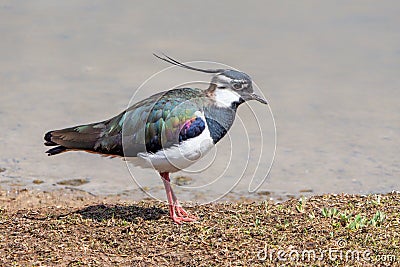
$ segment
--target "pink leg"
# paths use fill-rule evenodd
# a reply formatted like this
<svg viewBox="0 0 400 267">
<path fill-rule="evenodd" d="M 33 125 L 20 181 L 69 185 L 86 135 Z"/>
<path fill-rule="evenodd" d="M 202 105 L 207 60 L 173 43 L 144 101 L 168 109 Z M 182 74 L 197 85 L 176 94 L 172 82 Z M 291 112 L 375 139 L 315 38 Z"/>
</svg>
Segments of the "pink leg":
<svg viewBox="0 0 400 267">
<path fill-rule="evenodd" d="M 171 187 L 170 182 L 169 173 L 159 173 L 162 178 L 165 188 L 169 205 L 170 215 L 171 219 L 175 222 L 179 224 L 183 222 L 191 222 L 196 220 L 197 218 L 196 217 L 191 215 L 181 207 Z"/>
</svg>

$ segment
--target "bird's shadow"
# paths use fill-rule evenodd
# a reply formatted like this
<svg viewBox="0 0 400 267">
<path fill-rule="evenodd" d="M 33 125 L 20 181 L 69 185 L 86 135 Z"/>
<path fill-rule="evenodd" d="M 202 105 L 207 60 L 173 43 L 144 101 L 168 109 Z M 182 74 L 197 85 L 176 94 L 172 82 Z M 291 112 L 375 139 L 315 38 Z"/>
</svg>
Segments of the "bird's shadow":
<svg viewBox="0 0 400 267">
<path fill-rule="evenodd" d="M 121 219 L 128 222 L 136 222 L 138 218 L 142 218 L 144 220 L 157 220 L 161 218 L 161 216 L 167 213 L 166 211 L 160 208 L 156 207 L 142 207 L 131 205 L 132 206 L 112 205 L 108 205 L 101 204 L 89 206 L 85 208 L 74 212 L 75 214 L 79 214 L 85 219 L 89 219 L 101 222 L 102 221 L 113 219 Z"/>
</svg>

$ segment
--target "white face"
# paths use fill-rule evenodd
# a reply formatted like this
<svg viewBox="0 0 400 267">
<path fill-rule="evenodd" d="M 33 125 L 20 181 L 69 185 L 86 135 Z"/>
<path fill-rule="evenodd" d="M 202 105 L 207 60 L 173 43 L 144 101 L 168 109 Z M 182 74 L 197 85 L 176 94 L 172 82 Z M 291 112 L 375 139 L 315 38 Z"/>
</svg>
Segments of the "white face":
<svg viewBox="0 0 400 267">
<path fill-rule="evenodd" d="M 235 102 L 239 104 L 249 100 L 256 100 L 263 104 L 267 104 L 267 101 L 255 94 L 253 90 L 251 78 L 247 74 L 240 72 L 232 70 L 225 70 L 213 77 L 211 83 L 216 84 L 215 94 L 216 100 L 218 105 L 223 106 L 230 106 Z"/>
<path fill-rule="evenodd" d="M 220 107 L 231 107 L 232 103 L 241 101 L 240 100 L 240 95 L 236 92 L 234 90 L 226 89 L 227 88 L 222 89 L 217 87 L 214 93 L 215 95 L 215 101 L 217 106 Z"/>
</svg>

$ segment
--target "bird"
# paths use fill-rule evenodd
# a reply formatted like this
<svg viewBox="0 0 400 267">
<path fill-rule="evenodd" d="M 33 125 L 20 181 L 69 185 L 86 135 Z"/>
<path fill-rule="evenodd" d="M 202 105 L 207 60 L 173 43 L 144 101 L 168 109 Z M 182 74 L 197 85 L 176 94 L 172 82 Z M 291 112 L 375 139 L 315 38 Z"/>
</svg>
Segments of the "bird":
<svg viewBox="0 0 400 267">
<path fill-rule="evenodd" d="M 177 67 L 213 75 L 207 89 L 202 89 L 190 87 L 181 87 L 157 93 L 132 105 L 114 117 L 104 121 L 76 126 L 47 132 L 44 137 L 46 146 L 54 146 L 45 152 L 50 156 L 69 151 L 85 151 L 100 154 L 104 156 L 129 158 L 134 165 L 144 168 L 153 168 L 158 172 L 163 182 L 168 201 L 170 218 L 177 224 L 195 221 L 199 219 L 185 210 L 174 193 L 170 183 L 170 174 L 186 168 L 200 159 L 218 143 L 227 133 L 233 124 L 238 107 L 247 101 L 254 100 L 267 105 L 267 101 L 262 97 L 254 93 L 251 77 L 243 72 L 231 69 L 202 69 L 185 64 L 164 54 L 160 55 L 152 54 L 157 58 Z"/>
</svg>

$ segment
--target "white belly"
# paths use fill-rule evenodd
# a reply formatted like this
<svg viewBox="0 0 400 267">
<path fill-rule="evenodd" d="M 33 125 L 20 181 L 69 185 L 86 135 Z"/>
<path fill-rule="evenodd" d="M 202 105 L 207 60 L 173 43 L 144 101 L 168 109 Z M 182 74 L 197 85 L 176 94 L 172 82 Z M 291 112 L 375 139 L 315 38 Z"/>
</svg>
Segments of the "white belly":
<svg viewBox="0 0 400 267">
<path fill-rule="evenodd" d="M 145 168 L 153 168 L 160 172 L 175 172 L 186 168 L 193 164 L 205 155 L 214 145 L 214 144 L 207 126 L 199 136 L 184 141 L 177 145 L 164 150 L 162 150 L 156 153 L 139 153 L 136 158 L 130 158 L 127 160 L 131 162 L 135 165 Z"/>
</svg>

